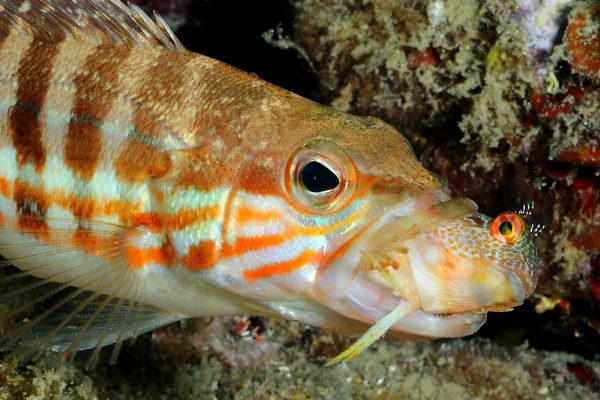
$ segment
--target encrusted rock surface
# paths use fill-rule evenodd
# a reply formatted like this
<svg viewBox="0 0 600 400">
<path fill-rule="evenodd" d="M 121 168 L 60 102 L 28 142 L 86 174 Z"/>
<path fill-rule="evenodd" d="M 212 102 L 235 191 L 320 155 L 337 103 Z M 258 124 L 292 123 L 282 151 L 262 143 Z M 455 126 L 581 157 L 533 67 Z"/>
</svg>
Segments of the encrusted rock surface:
<svg viewBox="0 0 600 400">
<path fill-rule="evenodd" d="M 1 363 L 0 399 L 110 399 L 114 400 L 211 399 L 416 399 L 595 399 L 600 390 L 600 364 L 567 353 L 538 351 L 523 345 L 505 348 L 484 339 L 457 340 L 419 343 L 380 341 L 355 360 L 332 367 L 325 367 L 325 361 L 346 347 L 349 340 L 295 323 L 271 322 L 267 340 L 281 344 L 280 351 L 258 365 L 245 368 L 231 367 L 223 363 L 217 354 L 186 344 L 158 344 L 147 335 L 137 340 L 134 346 L 124 348 L 116 366 L 102 364 L 89 373 L 77 365 L 61 368 L 52 367 L 50 361 L 37 363 L 25 369 L 15 369 L 13 364 Z M 233 342 L 238 339 L 224 336 L 220 340 Z"/>
</svg>

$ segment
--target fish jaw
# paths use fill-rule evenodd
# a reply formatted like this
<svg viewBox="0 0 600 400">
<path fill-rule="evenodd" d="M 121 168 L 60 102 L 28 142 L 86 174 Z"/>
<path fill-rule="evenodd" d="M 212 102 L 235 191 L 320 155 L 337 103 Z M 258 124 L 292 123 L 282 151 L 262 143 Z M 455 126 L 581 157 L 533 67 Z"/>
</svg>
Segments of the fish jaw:
<svg viewBox="0 0 600 400">
<path fill-rule="evenodd" d="M 474 333 L 482 326 L 486 319 L 486 312 L 479 312 L 448 314 L 442 315 L 421 309 L 419 295 L 403 298 L 377 271 L 358 271 L 347 286 L 338 285 L 336 290 L 323 290 L 323 287 L 330 287 L 334 285 L 322 285 L 323 276 L 319 276 L 312 298 L 319 303 L 320 313 L 307 313 L 303 310 L 309 309 L 314 310 L 316 306 L 297 308 L 288 305 L 279 309 L 281 315 L 292 314 L 294 319 L 300 320 L 314 326 L 318 326 L 341 333 L 355 335 L 363 333 L 365 329 L 385 317 L 400 304 L 409 303 L 414 310 L 393 324 L 390 330 L 391 336 L 403 339 L 414 340 L 446 338 L 469 336 Z M 334 273 L 327 275 L 327 279 L 335 279 Z M 343 325 L 339 323 L 340 317 L 344 319 Z M 406 286 L 416 286 L 408 282 Z M 356 269 L 363 269 L 360 265 Z"/>
<path fill-rule="evenodd" d="M 460 218 L 452 218 L 422 229 L 414 235 L 402 238 L 399 244 L 379 252 L 373 252 L 366 273 L 380 288 L 389 285 L 393 292 L 423 312 L 439 315 L 453 315 L 494 311 L 508 311 L 521 304 L 532 294 L 537 281 L 539 256 L 532 239 L 527 230 L 521 240 L 515 243 L 502 243 L 490 233 L 491 219 L 476 212 L 466 213 Z M 435 205 L 441 208 L 451 201 Z M 388 226 L 398 224 L 392 221 Z"/>
<path fill-rule="evenodd" d="M 397 263 L 395 269 L 370 256 L 385 248 L 386 254 L 391 254 L 388 249 L 400 247 L 398 241 L 433 230 L 437 224 L 465 216 L 476 210 L 476 205 L 468 199 L 452 199 L 442 190 L 428 192 L 405 200 L 365 227 L 358 227 L 348 234 L 353 245 L 348 247 L 343 256 L 331 261 L 326 261 L 317 275 L 311 297 L 329 310 L 331 323 L 326 319 L 315 320 L 300 312 L 294 313 L 294 318 L 340 332 L 338 324 L 334 324 L 334 313 L 347 319 L 343 333 L 362 333 L 364 329 L 380 320 L 401 304 L 408 303 L 413 310 L 392 325 L 390 332 L 393 336 L 408 339 L 429 339 L 466 336 L 476 332 L 486 320 L 485 312 L 459 312 L 440 315 L 423 308 L 418 286 L 414 280 L 411 268 L 403 268 Z M 384 234 L 389 225 L 395 228 L 395 235 Z M 339 246 L 329 245 L 328 253 L 335 253 Z"/>
<path fill-rule="evenodd" d="M 361 238 L 339 259 L 325 266 L 317 276 L 318 298 L 326 299 L 329 307 L 344 316 L 368 324 L 375 324 L 401 304 L 408 303 L 413 310 L 397 321 L 390 327 L 390 334 L 405 338 L 434 338 L 467 336 L 477 331 L 485 321 L 487 311 L 508 311 L 522 303 L 535 290 L 538 256 L 530 236 L 526 235 L 523 240 L 515 245 L 498 244 L 489 231 L 490 219 L 476 212 L 477 206 L 468 199 L 449 199 L 447 195 L 433 192 L 416 199 L 408 200 L 393 208 L 371 224 Z"/>
</svg>

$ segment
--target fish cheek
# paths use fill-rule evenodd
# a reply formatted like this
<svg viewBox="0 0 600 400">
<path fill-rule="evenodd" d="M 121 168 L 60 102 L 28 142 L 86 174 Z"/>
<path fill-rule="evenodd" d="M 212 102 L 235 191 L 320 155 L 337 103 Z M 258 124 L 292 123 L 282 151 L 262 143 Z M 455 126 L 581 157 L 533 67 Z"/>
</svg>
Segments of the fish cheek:
<svg viewBox="0 0 600 400">
<path fill-rule="evenodd" d="M 240 189 L 253 194 L 268 195 L 280 195 L 282 191 L 282 180 L 283 168 L 279 168 L 275 158 L 271 156 L 261 156 L 259 155 L 242 165 L 239 176 L 238 185 Z"/>
</svg>

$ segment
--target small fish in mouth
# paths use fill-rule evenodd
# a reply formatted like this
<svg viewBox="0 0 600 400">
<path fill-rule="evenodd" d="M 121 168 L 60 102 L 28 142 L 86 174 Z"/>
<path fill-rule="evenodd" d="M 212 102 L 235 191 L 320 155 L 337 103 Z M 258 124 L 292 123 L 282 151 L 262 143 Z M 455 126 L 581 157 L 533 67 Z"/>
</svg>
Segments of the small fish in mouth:
<svg viewBox="0 0 600 400">
<path fill-rule="evenodd" d="M 526 213 L 505 212 L 493 219 L 476 212 L 476 205 L 468 199 L 454 198 L 437 203 L 427 210 L 404 216 L 383 216 L 383 220 L 365 240 L 362 252 L 362 266 L 352 278 L 348 289 L 340 293 L 336 306 L 340 313 L 353 314 L 357 320 L 376 322 L 353 346 L 332 360 L 329 364 L 353 357 L 389 330 L 393 336 L 409 339 L 429 339 L 470 335 L 480 328 L 488 311 L 510 311 L 532 294 L 537 280 L 539 255 L 532 239 L 536 232 L 525 221 Z"/>
<path fill-rule="evenodd" d="M 352 357 L 386 332 L 407 339 L 456 337 L 473 333 L 484 323 L 486 311 L 505 311 L 523 302 L 536 286 L 538 256 L 524 214 L 504 212 L 492 220 L 476 212 L 477 206 L 468 199 L 452 198 L 438 179 L 418 162 L 407 140 L 394 128 L 375 118 L 352 116 L 307 100 L 215 60 L 187 51 L 159 15 L 153 20 L 136 7 L 117 0 L 0 0 L 0 215 L 0 250 L 6 269 L 0 301 L 26 300 L 24 305 L 2 311 L 0 322 L 20 320 L 1 337 L 5 348 L 16 349 L 26 358 L 50 349 L 68 356 L 82 349 L 92 349 L 91 364 L 96 361 L 100 347 L 115 343 L 115 356 L 124 340 L 180 319 L 211 316 L 258 315 L 294 319 L 341 333 L 364 336 L 333 362 Z M 23 315 L 32 308 L 40 312 L 23 321 Z"/>
</svg>

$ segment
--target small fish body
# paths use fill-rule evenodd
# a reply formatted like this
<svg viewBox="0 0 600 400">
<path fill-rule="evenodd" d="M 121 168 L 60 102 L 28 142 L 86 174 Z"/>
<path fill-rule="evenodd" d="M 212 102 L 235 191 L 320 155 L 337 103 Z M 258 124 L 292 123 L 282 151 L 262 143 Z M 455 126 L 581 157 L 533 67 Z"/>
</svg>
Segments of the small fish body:
<svg viewBox="0 0 600 400">
<path fill-rule="evenodd" d="M 3 312 L 0 321 L 10 321 L 34 306 L 44 309 L 4 335 L 4 348 L 21 347 L 29 355 L 48 349 L 67 354 L 89 349 L 115 343 L 116 353 L 123 340 L 182 318 L 252 314 L 293 319 L 347 334 L 364 335 L 341 359 L 352 357 L 386 332 L 408 339 L 455 337 L 472 334 L 484 323 L 486 311 L 505 310 L 523 303 L 536 286 L 538 257 L 529 227 L 520 213 L 505 213 L 491 219 L 476 212 L 476 205 L 468 199 L 451 198 L 441 183 L 417 161 L 405 137 L 378 119 L 353 116 L 322 106 L 212 59 L 185 50 L 161 18 L 150 19 L 138 7 L 115 0 L 0 0 L 0 252 L 7 266 L 0 301 L 27 298 L 26 303 Z"/>
</svg>

